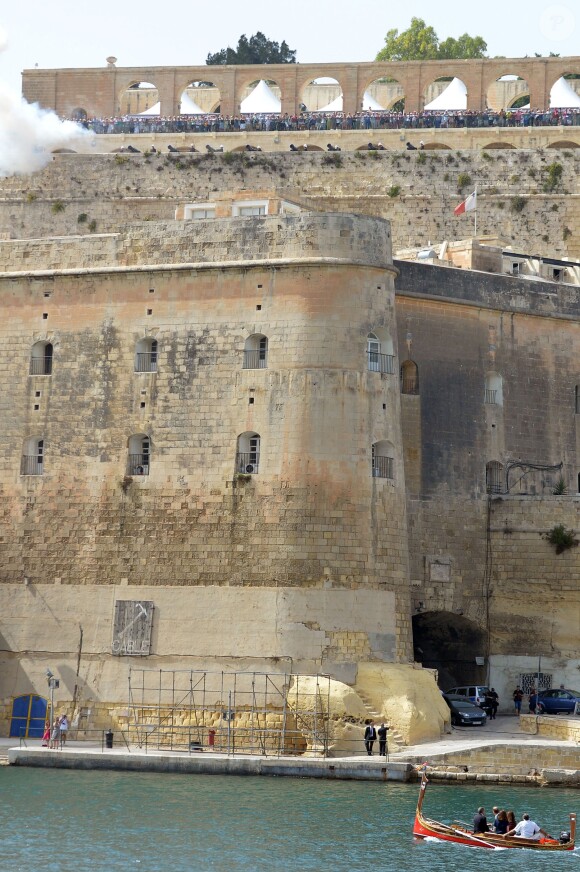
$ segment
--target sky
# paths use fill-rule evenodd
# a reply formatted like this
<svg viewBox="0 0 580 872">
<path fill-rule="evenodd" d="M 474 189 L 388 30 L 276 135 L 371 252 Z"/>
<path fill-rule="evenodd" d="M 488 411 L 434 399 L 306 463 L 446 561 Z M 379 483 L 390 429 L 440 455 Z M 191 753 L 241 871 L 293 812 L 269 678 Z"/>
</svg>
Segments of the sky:
<svg viewBox="0 0 580 872">
<path fill-rule="evenodd" d="M 551 3 L 529 0 L 526 4 L 492 0 L 482 3 L 417 0 L 411 5 L 372 0 L 298 0 L 245 3 L 238 0 L 220 0 L 216 3 L 187 0 L 139 0 L 133 3 L 105 0 L 29 0 L 0 5 L 0 44 L 6 42 L 5 50 L 0 52 L 0 83 L 14 91 L 21 92 L 21 70 L 35 68 L 104 67 L 110 54 L 118 58 L 117 66 L 204 65 L 207 54 L 230 45 L 234 48 L 241 34 L 251 35 L 259 30 L 276 42 L 284 40 L 296 51 L 298 62 L 340 62 L 372 60 L 384 44 L 385 33 L 391 28 L 406 29 L 412 16 L 421 18 L 434 27 L 441 40 L 466 33 L 483 36 L 488 45 L 488 54 L 516 57 L 554 52 L 563 56 L 580 55 L 580 13 L 577 2 Z"/>
</svg>

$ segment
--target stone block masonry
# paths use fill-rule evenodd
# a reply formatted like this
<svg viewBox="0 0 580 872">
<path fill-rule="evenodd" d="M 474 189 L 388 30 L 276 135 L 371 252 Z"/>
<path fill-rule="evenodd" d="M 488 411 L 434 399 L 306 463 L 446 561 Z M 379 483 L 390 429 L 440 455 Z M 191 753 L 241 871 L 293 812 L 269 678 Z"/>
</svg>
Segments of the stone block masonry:
<svg viewBox="0 0 580 872">
<path fill-rule="evenodd" d="M 179 667 L 193 657 L 251 659 L 265 670 L 281 657 L 310 671 L 347 671 L 362 659 L 407 660 L 410 653 L 405 493 L 397 377 L 368 369 L 368 332 L 395 338 L 393 270 L 388 223 L 380 219 L 305 214 L 214 221 L 143 223 L 112 236 L 72 238 L 36 246 L 35 242 L 3 243 L 5 271 L 0 277 L 0 294 L 4 304 L 3 338 L 9 351 L 2 368 L 0 456 L 1 528 L 0 596 L 5 606 L 18 590 L 22 612 L 7 619 L 1 633 L 7 641 L 5 696 L 20 688 L 12 670 L 27 650 L 48 651 L 72 686 L 79 623 L 85 630 L 84 653 L 96 671 L 91 697 L 109 702 L 126 697 L 114 676 L 126 672 L 127 659 L 110 656 L 112 617 L 117 599 L 154 602 L 151 654 L 160 665 Z M 372 444 L 381 440 L 392 446 L 393 478 L 373 477 Z M 52 346 L 51 371 L 39 373 L 30 365 L 33 346 L 40 341 Z M 252 337 L 266 338 L 264 366 L 248 367 L 245 352 Z M 155 365 L 142 369 L 136 362 L 141 342 L 155 342 Z M 255 438 L 251 475 L 239 475 L 239 459 Z M 44 656 L 37 656 L 29 671 L 42 675 Z M 67 268 L 54 270 L 59 248 Z M 45 643 L 37 636 L 45 613 Z M 139 441 L 139 464 L 130 460 Z M 20 595 L 33 594 L 28 608 Z"/>
<path fill-rule="evenodd" d="M 580 150 L 543 150 L 473 152 L 463 149 L 453 151 L 341 153 L 338 163 L 328 162 L 328 156 L 319 153 L 192 155 L 57 155 L 43 171 L 29 177 L 0 178 L 0 239 L 31 238 L 114 232 L 129 222 L 172 219 L 182 204 L 212 201 L 220 192 L 246 188 L 253 190 L 276 188 L 281 196 L 300 199 L 315 210 L 363 213 L 385 218 L 391 221 L 394 249 L 424 245 L 429 241 L 462 238 L 472 233 L 473 213 L 456 218 L 452 209 L 478 184 L 478 234 L 496 236 L 515 250 L 580 260 L 580 203 L 577 190 Z M 556 162 L 564 167 L 560 182 L 549 192 L 544 191 L 549 166 Z"/>
</svg>

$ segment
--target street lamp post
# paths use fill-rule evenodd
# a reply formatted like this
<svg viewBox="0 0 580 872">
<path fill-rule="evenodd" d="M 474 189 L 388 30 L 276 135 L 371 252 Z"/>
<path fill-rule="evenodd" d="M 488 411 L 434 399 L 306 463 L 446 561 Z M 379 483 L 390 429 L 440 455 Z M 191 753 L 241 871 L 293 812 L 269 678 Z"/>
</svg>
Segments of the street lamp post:
<svg viewBox="0 0 580 872">
<path fill-rule="evenodd" d="M 54 690 L 59 687 L 60 683 L 59 679 L 57 679 L 49 668 L 47 668 L 46 673 L 49 688 L 50 692 L 50 716 L 51 726 L 54 719 Z"/>
</svg>

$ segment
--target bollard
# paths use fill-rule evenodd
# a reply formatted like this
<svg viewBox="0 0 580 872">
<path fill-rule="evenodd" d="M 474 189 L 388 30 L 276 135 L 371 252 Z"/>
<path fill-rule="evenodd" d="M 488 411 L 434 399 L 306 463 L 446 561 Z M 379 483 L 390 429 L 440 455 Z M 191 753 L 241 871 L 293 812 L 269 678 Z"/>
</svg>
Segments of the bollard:
<svg viewBox="0 0 580 872">
<path fill-rule="evenodd" d="M 109 729 L 105 734 L 105 746 L 108 750 L 113 748 L 113 737 L 114 735 L 110 728 Z"/>
</svg>

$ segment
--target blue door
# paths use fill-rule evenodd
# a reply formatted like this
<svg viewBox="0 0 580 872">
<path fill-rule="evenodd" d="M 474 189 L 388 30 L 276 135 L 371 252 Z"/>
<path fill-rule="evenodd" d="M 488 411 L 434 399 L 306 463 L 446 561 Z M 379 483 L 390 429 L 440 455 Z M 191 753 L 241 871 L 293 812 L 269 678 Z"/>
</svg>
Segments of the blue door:
<svg viewBox="0 0 580 872">
<path fill-rule="evenodd" d="M 47 710 L 47 700 L 37 695 L 30 694 L 14 698 L 13 703 L 10 731 L 10 737 L 35 738 L 42 738 Z"/>
</svg>

